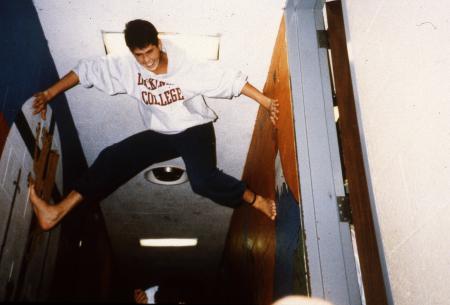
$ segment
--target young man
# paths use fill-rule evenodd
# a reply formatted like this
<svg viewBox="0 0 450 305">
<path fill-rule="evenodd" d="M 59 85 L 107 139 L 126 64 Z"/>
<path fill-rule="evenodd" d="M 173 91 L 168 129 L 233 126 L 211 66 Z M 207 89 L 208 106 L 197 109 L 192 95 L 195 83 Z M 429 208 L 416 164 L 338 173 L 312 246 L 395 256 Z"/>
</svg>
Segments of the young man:
<svg viewBox="0 0 450 305">
<path fill-rule="evenodd" d="M 38 197 L 33 185 L 30 186 L 30 199 L 41 227 L 48 231 L 61 221 L 64 216 L 85 199 L 94 196 L 98 193 L 109 193 L 152 164 L 182 156 L 193 191 L 220 204 L 234 208 L 244 201 L 262 212 L 273 220 L 277 214 L 274 201 L 256 194 L 247 188 L 244 183 L 220 171 L 216 166 L 213 122 L 218 118 L 206 104 L 203 97 L 230 98 L 243 94 L 255 100 L 269 111 L 272 124 L 277 123 L 278 103 L 264 95 L 246 81 L 246 77 L 241 72 L 216 68 L 208 63 L 201 63 L 189 59 L 183 51 L 171 44 L 158 39 L 158 32 L 150 22 L 142 20 L 134 20 L 127 23 L 124 31 L 126 43 L 131 52 L 130 56 L 119 57 L 105 56 L 90 60 L 81 60 L 74 69 L 45 91 L 36 93 L 33 104 L 34 114 L 40 113 L 45 119 L 46 106 L 54 97 L 78 84 L 88 87 L 93 86 L 111 95 L 121 93 L 133 96 L 138 103 L 141 116 L 147 129 L 103 150 L 85 174 L 75 185 L 72 191 L 59 204 L 51 205 Z"/>
</svg>

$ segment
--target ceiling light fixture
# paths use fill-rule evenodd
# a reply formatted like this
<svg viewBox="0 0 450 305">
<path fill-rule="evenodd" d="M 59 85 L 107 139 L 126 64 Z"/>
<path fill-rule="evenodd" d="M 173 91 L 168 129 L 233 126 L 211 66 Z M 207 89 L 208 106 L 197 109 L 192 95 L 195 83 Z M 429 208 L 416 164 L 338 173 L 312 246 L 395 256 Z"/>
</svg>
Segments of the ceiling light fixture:
<svg viewBox="0 0 450 305">
<path fill-rule="evenodd" d="M 207 35 L 160 32 L 158 36 L 162 41 L 169 41 L 183 49 L 190 56 L 202 60 L 208 60 L 217 61 L 219 58 L 220 34 Z M 123 32 L 116 32 L 102 31 L 102 35 L 106 54 L 129 54 L 129 51 L 126 45 Z"/>
<path fill-rule="evenodd" d="M 159 239 L 140 239 L 140 245 L 143 247 L 189 247 L 196 246 L 198 242 L 198 238 L 163 238 Z"/>
<path fill-rule="evenodd" d="M 186 182 L 188 178 L 185 170 L 179 167 L 166 165 L 167 166 L 162 166 L 149 169 L 144 174 L 145 179 L 153 183 L 165 185 L 175 185 L 180 184 Z"/>
</svg>

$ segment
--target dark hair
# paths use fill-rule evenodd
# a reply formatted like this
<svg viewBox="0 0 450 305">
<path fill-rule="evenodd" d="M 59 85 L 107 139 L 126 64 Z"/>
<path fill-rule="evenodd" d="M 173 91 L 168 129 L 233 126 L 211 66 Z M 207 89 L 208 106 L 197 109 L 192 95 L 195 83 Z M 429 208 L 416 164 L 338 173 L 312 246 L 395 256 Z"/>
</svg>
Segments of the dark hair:
<svg viewBox="0 0 450 305">
<path fill-rule="evenodd" d="M 158 32 L 152 23 L 141 19 L 138 19 L 127 22 L 126 26 L 124 31 L 126 44 L 131 51 L 137 48 L 141 49 L 146 47 L 150 44 L 154 45 L 158 45 Z"/>
</svg>

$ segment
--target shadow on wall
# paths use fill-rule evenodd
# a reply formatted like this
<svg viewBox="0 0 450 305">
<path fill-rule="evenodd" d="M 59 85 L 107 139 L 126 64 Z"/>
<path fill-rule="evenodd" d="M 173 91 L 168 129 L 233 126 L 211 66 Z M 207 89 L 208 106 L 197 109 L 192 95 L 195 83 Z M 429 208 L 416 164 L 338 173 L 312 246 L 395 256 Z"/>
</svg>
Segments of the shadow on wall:
<svg viewBox="0 0 450 305">
<path fill-rule="evenodd" d="M 2 220 L 1 235 L 4 247 L 0 259 L 0 274 L 6 274 L 7 280 L 1 282 L 2 300 L 20 301 L 67 300 L 106 300 L 111 284 L 112 261 L 109 244 L 100 210 L 97 205 L 85 205 L 61 223 L 60 234 L 43 234 L 38 230 L 32 213 L 28 214 L 27 224 L 22 226 L 14 217 L 18 216 L 18 206 L 27 206 L 26 183 L 20 190 L 21 195 L 5 194 L 10 200 L 1 200 L 0 205 L 3 215 L 11 215 L 10 221 Z M 34 157 L 35 133 L 26 117 L 32 109 L 22 108 L 23 104 L 35 93 L 47 87 L 59 78 L 34 6 L 31 0 L 20 1 L 0 1 L 0 27 L 2 31 L 2 47 L 0 51 L 0 57 L 5 59 L 0 70 L 0 143 L 2 148 L 8 137 L 15 137 L 12 146 L 17 155 L 24 155 L 13 165 L 24 168 L 20 181 L 25 181 L 28 174 L 32 156 Z M 70 183 L 81 174 L 87 165 L 65 95 L 59 95 L 52 104 L 53 119 L 61 138 L 59 155 L 62 156 L 63 189 L 52 194 L 54 200 L 58 200 L 58 193 L 64 194 L 70 187 Z M 16 243 L 7 243 L 8 240 L 14 240 L 19 235 L 26 235 L 26 241 L 20 246 Z M 55 244 L 58 250 L 53 252 L 42 249 L 48 247 L 50 239 Z M 1 182 L 13 185 L 19 178 L 11 174 L 11 178 Z M 10 253 L 15 260 L 11 266 L 5 254 Z M 54 266 L 55 274 L 43 275 L 43 270 L 52 270 Z M 3 155 L 6 159 L 10 154 L 11 150 L 2 149 Z M 25 201 L 21 204 L 14 204 L 16 198 Z M 54 258 L 48 257 L 58 252 L 58 256 Z M 2 170 L 11 168 L 11 163 Z M 15 130 L 13 136 L 9 131 Z M 32 273 L 37 276 L 26 276 Z"/>
<path fill-rule="evenodd" d="M 299 204 L 284 182 L 281 189 L 277 195 L 277 209 L 276 232 L 275 270 L 274 283 L 274 292 L 273 299 L 277 300 L 283 297 L 294 294 L 307 295 L 308 290 L 306 281 L 307 275 L 305 268 L 304 259 L 303 230 L 301 225 Z"/>
</svg>

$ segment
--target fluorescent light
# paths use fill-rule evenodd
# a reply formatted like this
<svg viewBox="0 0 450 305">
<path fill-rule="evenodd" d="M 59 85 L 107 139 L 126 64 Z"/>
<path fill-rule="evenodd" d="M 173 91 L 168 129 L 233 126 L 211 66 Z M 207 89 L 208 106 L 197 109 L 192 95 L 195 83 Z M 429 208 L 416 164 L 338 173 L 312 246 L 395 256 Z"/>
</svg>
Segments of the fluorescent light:
<svg viewBox="0 0 450 305">
<path fill-rule="evenodd" d="M 106 54 L 112 54 L 116 55 L 129 54 L 130 52 L 127 46 L 126 47 L 125 39 L 123 33 L 117 32 L 102 32 L 103 41 L 105 48 Z"/>
<path fill-rule="evenodd" d="M 158 36 L 162 41 L 169 41 L 183 49 L 191 57 L 203 60 L 213 60 L 215 61 L 219 59 L 219 55 L 220 35 L 218 34 L 211 35 L 191 34 L 160 32 Z M 110 32 L 102 31 L 103 40 L 107 54 L 125 54 L 129 53 L 128 47 L 126 45 L 123 32 Z"/>
<path fill-rule="evenodd" d="M 220 35 L 197 35 L 193 34 L 171 33 L 159 33 L 158 37 L 162 40 L 166 40 L 171 42 L 186 51 L 191 57 L 199 59 L 212 60 L 219 60 L 219 55 Z"/>
<path fill-rule="evenodd" d="M 187 238 L 163 238 L 161 239 L 140 239 L 140 245 L 143 247 L 181 247 L 196 246 L 198 242 L 198 239 L 196 238 L 191 239 Z"/>
</svg>

